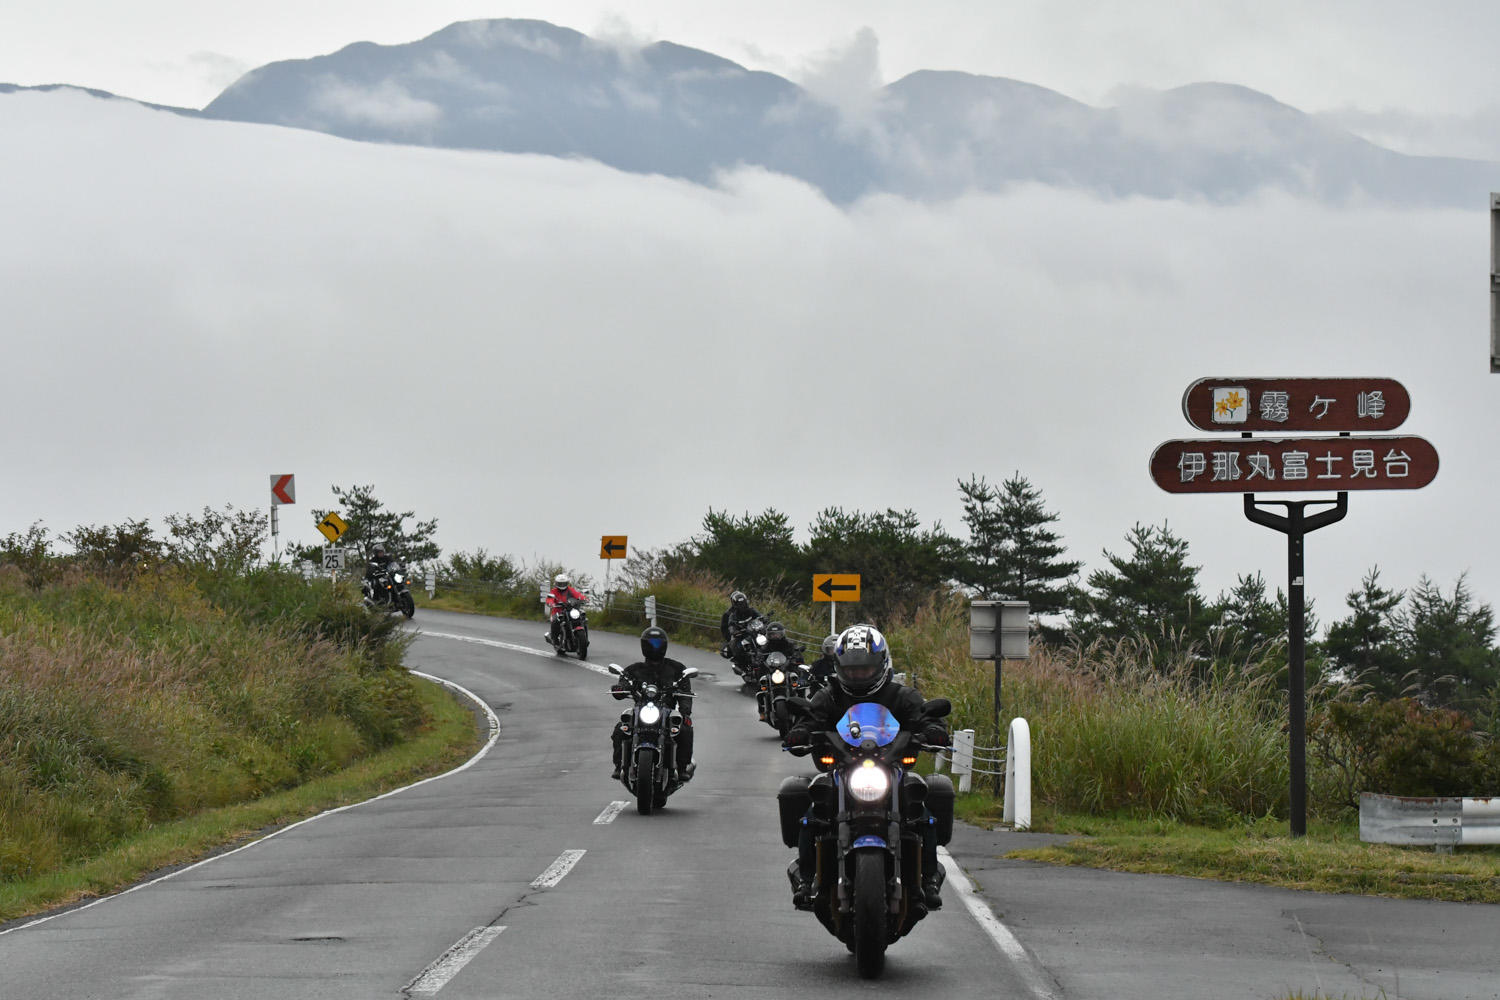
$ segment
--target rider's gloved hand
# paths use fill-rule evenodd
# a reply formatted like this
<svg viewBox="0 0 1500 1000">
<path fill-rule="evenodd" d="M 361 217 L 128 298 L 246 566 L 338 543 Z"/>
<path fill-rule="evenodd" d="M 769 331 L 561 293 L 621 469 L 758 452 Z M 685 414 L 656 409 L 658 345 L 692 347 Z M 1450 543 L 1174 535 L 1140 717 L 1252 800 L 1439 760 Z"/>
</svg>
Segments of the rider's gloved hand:
<svg viewBox="0 0 1500 1000">
<path fill-rule="evenodd" d="M 922 732 L 922 739 L 925 744 L 939 746 L 948 746 L 950 742 L 949 735 L 945 727 L 939 724 L 931 724 Z"/>
</svg>

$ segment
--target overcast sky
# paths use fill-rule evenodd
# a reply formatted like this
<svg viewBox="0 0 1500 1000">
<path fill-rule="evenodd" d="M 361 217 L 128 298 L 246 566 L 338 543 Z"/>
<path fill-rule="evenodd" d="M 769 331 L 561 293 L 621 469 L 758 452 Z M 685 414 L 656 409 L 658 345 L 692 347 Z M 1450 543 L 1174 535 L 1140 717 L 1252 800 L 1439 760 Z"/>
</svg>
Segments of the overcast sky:
<svg viewBox="0 0 1500 1000">
<path fill-rule="evenodd" d="M 1402 0 L 1267 0 L 1206 3 L 1195 0 L 1153 0 L 1125 5 L 1108 0 L 923 0 L 759 0 L 753 3 L 704 3 L 699 0 L 632 0 L 631 4 L 578 0 L 501 4 L 459 0 L 321 0 L 317 3 L 276 0 L 201 2 L 194 0 L 9 0 L 0 6 L 0 83 L 89 85 L 147 101 L 201 107 L 241 72 L 266 62 L 325 54 L 359 39 L 391 44 L 418 39 L 456 20 L 499 17 L 537 18 L 592 34 L 604 33 L 647 41 L 665 39 L 707 49 L 750 66 L 801 79 L 835 68 L 834 77 L 888 82 L 918 69 L 951 69 L 1027 80 L 1097 105 L 1121 84 L 1162 88 L 1206 80 L 1241 83 L 1306 110 L 1472 117 L 1500 106 L 1500 62 L 1494 55 L 1500 33 L 1500 5 L 1488 0 L 1438 0 L 1423 5 Z"/>
<path fill-rule="evenodd" d="M 287 538 L 318 542 L 308 512 L 331 503 L 331 484 L 373 483 L 389 505 L 439 519 L 442 546 L 557 560 L 598 575 L 598 536 L 627 533 L 634 547 L 671 545 L 695 532 L 706 509 L 782 509 L 803 527 L 821 507 L 906 508 L 958 528 L 957 479 L 1023 472 L 1044 494 L 1072 554 L 1094 569 L 1134 523 L 1167 524 L 1188 541 L 1210 596 L 1254 571 L 1285 584 L 1285 539 L 1245 520 L 1234 496 L 1168 496 L 1149 481 L 1146 462 L 1159 441 L 1195 435 L 1181 416 L 1180 396 L 1194 379 L 1214 375 L 1376 375 L 1400 378 L 1414 401 L 1404 429 L 1434 441 L 1443 463 L 1436 482 L 1422 491 L 1354 494 L 1348 519 L 1309 538 L 1308 584 L 1328 622 L 1373 563 L 1399 588 L 1428 572 L 1446 588 L 1466 570 L 1480 598 L 1500 603 L 1500 567 L 1492 558 L 1500 379 L 1487 373 L 1486 212 L 1324 206 L 1273 194 L 1239 206 L 1098 198 L 1037 187 L 925 206 L 883 196 L 840 209 L 802 183 L 752 170 L 726 176 L 717 190 L 576 161 L 354 143 L 298 130 L 189 119 L 71 92 L 0 95 L 0 133 L 13 151 L 0 192 L 0 276 L 10 416 L 0 533 L 42 520 L 55 530 L 222 505 L 264 506 L 270 473 L 296 473 L 299 505 L 284 510 Z"/>
</svg>

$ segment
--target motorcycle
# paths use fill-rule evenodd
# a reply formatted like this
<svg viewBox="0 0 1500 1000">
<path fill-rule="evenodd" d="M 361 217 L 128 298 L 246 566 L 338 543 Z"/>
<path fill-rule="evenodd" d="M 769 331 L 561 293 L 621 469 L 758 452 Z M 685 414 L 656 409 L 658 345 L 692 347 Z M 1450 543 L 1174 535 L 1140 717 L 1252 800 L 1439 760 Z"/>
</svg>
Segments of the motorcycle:
<svg viewBox="0 0 1500 1000">
<path fill-rule="evenodd" d="M 575 652 L 580 660 L 586 659 L 589 643 L 589 636 L 586 612 L 580 599 L 569 597 L 563 607 L 556 610 L 553 616 L 547 640 L 554 648 L 555 655 L 564 655 L 569 652 Z"/>
<path fill-rule="evenodd" d="M 811 807 L 810 823 L 815 823 L 816 866 L 810 907 L 821 923 L 853 953 L 860 977 L 872 979 L 881 973 L 887 947 L 911 931 L 928 912 L 922 891 L 922 838 L 919 824 L 930 816 L 938 844 L 947 844 L 952 834 L 954 788 L 946 775 L 922 776 L 913 771 L 919 752 L 945 749 L 917 743 L 886 708 L 872 701 L 852 705 L 832 732 L 816 734 L 811 745 L 788 748 L 795 755 L 815 754 L 820 773 L 817 777 L 795 776 L 785 780 L 777 794 L 783 838 L 787 846 L 797 846 L 802 821 Z M 926 702 L 924 714 L 935 721 L 952 711 L 947 698 Z"/>
<path fill-rule="evenodd" d="M 758 704 L 762 718 L 784 739 L 791 727 L 792 721 L 789 698 L 810 698 L 815 693 L 810 669 L 806 665 L 790 663 L 787 655 L 777 650 L 766 656 L 764 669 L 759 676 Z"/>
<path fill-rule="evenodd" d="M 763 617 L 748 619 L 744 624 L 732 630 L 729 643 L 721 650 L 721 654 L 732 660 L 732 669 L 747 687 L 757 687 L 759 673 L 763 667 L 764 650 L 769 640 L 765 634 L 768 621 Z"/>
<path fill-rule="evenodd" d="M 415 607 L 409 584 L 409 578 L 403 566 L 393 563 L 388 568 L 375 570 L 371 576 L 367 576 L 362 584 L 364 604 L 373 609 L 384 609 L 390 612 L 399 612 L 409 619 L 414 615 Z"/>
<path fill-rule="evenodd" d="M 646 815 L 665 806 L 667 798 L 684 784 L 684 779 L 676 770 L 676 738 L 681 732 L 683 718 L 677 706 L 678 684 L 674 683 L 663 689 L 654 684 L 637 683 L 617 686 L 610 692 L 618 701 L 628 697 L 634 700 L 633 709 L 620 717 L 629 739 L 621 781 L 636 799 L 638 814 Z M 699 674 L 697 668 L 688 667 L 682 671 L 681 680 L 686 681 Z M 607 667 L 612 674 L 623 675 L 622 667 L 612 663 Z"/>
</svg>

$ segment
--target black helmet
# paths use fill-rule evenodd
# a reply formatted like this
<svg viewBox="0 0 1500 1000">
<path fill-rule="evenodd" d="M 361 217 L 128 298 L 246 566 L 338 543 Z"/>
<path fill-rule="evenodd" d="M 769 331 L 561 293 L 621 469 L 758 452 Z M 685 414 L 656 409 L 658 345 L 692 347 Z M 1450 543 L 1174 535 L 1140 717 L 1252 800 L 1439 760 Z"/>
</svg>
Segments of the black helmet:
<svg viewBox="0 0 1500 1000">
<path fill-rule="evenodd" d="M 839 634 L 830 634 L 823 639 L 821 645 L 822 655 L 830 657 L 834 656 L 838 642 Z"/>
<path fill-rule="evenodd" d="M 730 594 L 730 603 L 732 608 L 741 611 L 748 609 L 749 604 L 747 596 L 743 592 L 735 591 Z"/>
<path fill-rule="evenodd" d="M 383 557 L 387 554 L 385 549 L 381 544 L 376 544 L 373 551 L 373 555 L 376 557 Z"/>
<path fill-rule="evenodd" d="M 640 638 L 642 653 L 645 660 L 655 662 L 664 659 L 668 646 L 668 636 L 664 630 L 654 625 L 644 630 Z"/>
<path fill-rule="evenodd" d="M 769 640 L 777 640 L 786 638 L 786 629 L 783 623 L 773 621 L 767 626 L 766 633 Z"/>
<path fill-rule="evenodd" d="M 866 697 L 873 694 L 882 687 L 891 674 L 889 650 L 884 636 L 871 625 L 855 625 L 845 630 L 838 636 L 835 648 L 836 672 L 840 685 L 852 697 Z"/>
</svg>

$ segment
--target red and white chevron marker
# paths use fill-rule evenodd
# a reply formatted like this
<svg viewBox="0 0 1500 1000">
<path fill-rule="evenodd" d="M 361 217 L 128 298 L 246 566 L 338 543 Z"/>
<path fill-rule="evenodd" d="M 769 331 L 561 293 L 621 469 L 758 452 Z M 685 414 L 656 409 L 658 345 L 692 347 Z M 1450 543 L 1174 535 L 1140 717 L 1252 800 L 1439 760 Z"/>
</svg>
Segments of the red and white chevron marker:
<svg viewBox="0 0 1500 1000">
<path fill-rule="evenodd" d="M 272 501 L 273 506 L 283 504 L 295 504 L 294 474 L 279 475 L 272 474 L 270 478 Z"/>
</svg>

